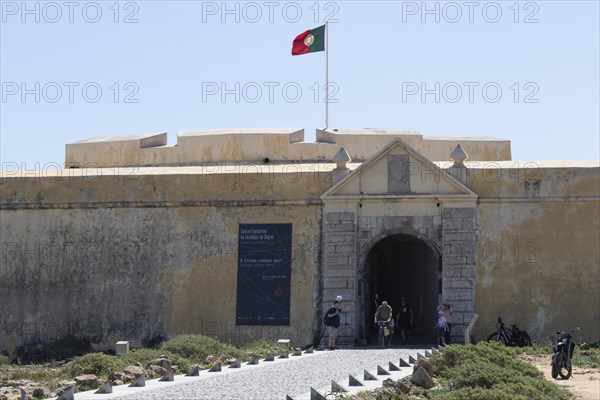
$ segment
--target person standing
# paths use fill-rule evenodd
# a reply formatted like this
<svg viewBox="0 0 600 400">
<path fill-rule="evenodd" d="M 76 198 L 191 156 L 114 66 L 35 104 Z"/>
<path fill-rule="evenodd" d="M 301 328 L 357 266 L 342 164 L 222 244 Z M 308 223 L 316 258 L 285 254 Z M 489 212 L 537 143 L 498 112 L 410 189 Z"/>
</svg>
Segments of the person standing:
<svg viewBox="0 0 600 400">
<path fill-rule="evenodd" d="M 450 344 L 451 335 L 452 321 L 452 305 L 450 304 L 443 303 L 437 307 L 437 310 L 442 312 L 446 322 L 446 326 L 447 328 L 444 335 L 445 342 L 446 344 Z"/>
<path fill-rule="evenodd" d="M 396 325 L 400 332 L 401 345 L 411 344 L 411 333 L 413 321 L 413 311 L 410 305 L 407 303 L 406 298 L 402 297 L 401 302 L 400 309 L 397 315 L 396 321 Z"/>
<path fill-rule="evenodd" d="M 444 316 L 443 310 L 439 310 L 441 311 L 438 311 L 438 318 L 435 328 L 436 326 L 438 340 L 438 344 L 442 346 L 444 346 L 448 343 L 445 342 L 446 333 L 448 329 L 447 322 Z"/>
<path fill-rule="evenodd" d="M 327 313 L 327 321 L 326 323 L 328 331 L 328 350 L 336 350 L 336 342 L 338 329 L 340 325 L 340 314 L 343 308 L 342 303 L 342 296 L 337 296 L 334 302 L 332 307 L 330 307 Z"/>
</svg>

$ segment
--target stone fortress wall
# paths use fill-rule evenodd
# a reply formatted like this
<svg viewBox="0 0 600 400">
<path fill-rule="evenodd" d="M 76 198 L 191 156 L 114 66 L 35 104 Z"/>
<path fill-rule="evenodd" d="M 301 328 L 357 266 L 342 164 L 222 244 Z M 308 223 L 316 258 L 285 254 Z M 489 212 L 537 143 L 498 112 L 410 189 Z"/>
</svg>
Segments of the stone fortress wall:
<svg viewBox="0 0 600 400">
<path fill-rule="evenodd" d="M 353 161 L 365 161 L 396 137 L 401 136 L 404 141 L 432 160 L 448 160 L 459 139 L 471 160 L 482 161 L 510 160 L 510 142 L 488 137 L 426 137 L 414 131 L 362 130 L 335 130 L 327 131 L 317 130 L 315 142 L 304 142 L 304 129 L 271 129 L 238 129 L 184 132 L 177 134 L 177 145 L 167 145 L 167 133 L 113 137 L 96 137 L 66 145 L 66 167 L 77 166 L 81 167 L 144 166 L 177 166 L 230 161 L 248 163 L 256 162 L 261 163 L 267 158 L 271 161 L 288 162 L 329 162 L 341 147 L 345 148 Z"/>
<path fill-rule="evenodd" d="M 176 146 L 166 146 L 166 134 L 91 139 L 67 145 L 64 170 L 22 174 L 17 171 L 5 172 L 0 181 L 0 230 L 2 237 L 0 264 L 0 350 L 13 352 L 18 345 L 47 341 L 70 334 L 84 335 L 101 347 L 126 338 L 139 345 L 168 334 L 201 333 L 240 343 L 257 339 L 289 337 L 298 347 L 310 343 L 319 332 L 321 314 L 336 292 L 346 297 L 342 330 L 348 344 L 361 338 L 365 309 L 360 281 L 370 249 L 387 235 L 407 234 L 426 243 L 441 259 L 442 299 L 455 304 L 456 339 L 475 312 L 480 316 L 474 334 L 479 341 L 494 330 L 497 316 L 528 329 L 535 340 L 545 340 L 553 331 L 582 326 L 581 338 L 591 342 L 600 340 L 600 249 L 600 167 L 598 161 L 511 161 L 509 141 L 490 138 L 427 138 L 415 132 L 368 130 L 319 131 L 316 143 L 304 143 L 302 130 L 256 130 L 180 133 Z M 238 223 L 291 223 L 293 226 L 290 326 L 235 326 Z M 398 159 L 411 180 L 409 188 L 388 190 Z M 449 155 L 459 143 L 469 156 L 462 169 L 453 171 Z M 342 165 L 332 161 L 342 146 L 352 160 Z M 445 189 L 439 171 L 453 172 Z"/>
</svg>

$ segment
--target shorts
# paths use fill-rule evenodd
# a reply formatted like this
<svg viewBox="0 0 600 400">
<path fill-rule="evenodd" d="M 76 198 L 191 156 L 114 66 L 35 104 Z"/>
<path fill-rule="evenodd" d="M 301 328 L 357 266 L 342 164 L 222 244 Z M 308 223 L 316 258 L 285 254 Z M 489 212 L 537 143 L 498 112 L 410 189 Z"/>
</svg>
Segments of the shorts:
<svg viewBox="0 0 600 400">
<path fill-rule="evenodd" d="M 327 326 L 328 332 L 328 336 L 331 338 L 336 338 L 337 336 L 338 328 L 333 326 Z"/>
</svg>

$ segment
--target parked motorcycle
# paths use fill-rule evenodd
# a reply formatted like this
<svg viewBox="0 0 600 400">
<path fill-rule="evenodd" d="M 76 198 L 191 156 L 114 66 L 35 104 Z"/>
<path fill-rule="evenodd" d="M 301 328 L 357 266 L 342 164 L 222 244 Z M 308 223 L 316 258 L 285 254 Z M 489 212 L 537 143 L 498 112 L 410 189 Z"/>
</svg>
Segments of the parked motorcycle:
<svg viewBox="0 0 600 400">
<path fill-rule="evenodd" d="M 557 378 L 560 374 L 561 379 L 569 379 L 572 374 L 572 368 L 571 359 L 575 348 L 575 344 L 572 339 L 572 333 L 581 329 L 579 326 L 570 332 L 563 332 L 559 331 L 555 333 L 558 337 L 553 346 L 552 370 L 551 374 L 553 378 Z"/>
</svg>

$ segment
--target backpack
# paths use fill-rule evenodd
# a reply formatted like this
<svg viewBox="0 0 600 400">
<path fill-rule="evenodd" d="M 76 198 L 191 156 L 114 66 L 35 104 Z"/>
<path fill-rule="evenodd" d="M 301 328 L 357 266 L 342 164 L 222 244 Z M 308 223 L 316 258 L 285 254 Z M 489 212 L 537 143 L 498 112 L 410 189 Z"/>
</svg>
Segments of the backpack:
<svg viewBox="0 0 600 400">
<path fill-rule="evenodd" d="M 330 309 L 326 310 L 323 316 L 323 323 L 326 324 L 329 322 L 328 312 L 329 310 Z"/>
</svg>

